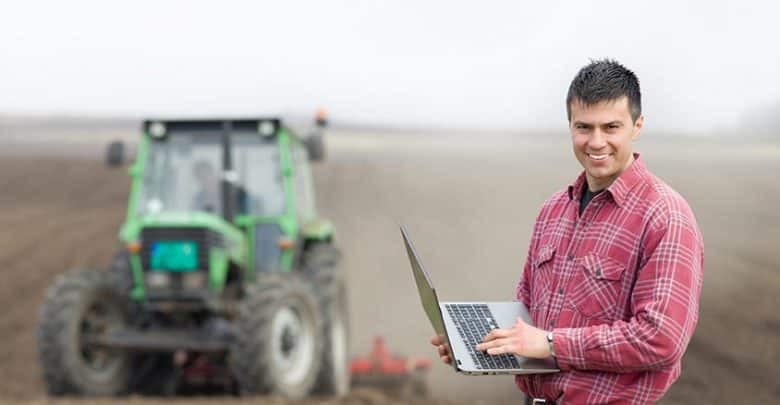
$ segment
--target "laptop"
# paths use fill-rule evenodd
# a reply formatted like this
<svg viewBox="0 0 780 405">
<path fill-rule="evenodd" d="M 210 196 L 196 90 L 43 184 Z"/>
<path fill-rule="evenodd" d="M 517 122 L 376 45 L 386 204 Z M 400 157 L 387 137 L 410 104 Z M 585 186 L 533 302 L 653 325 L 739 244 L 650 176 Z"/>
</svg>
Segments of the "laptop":
<svg viewBox="0 0 780 405">
<path fill-rule="evenodd" d="M 476 350 L 475 346 L 494 328 L 508 328 L 514 325 L 518 317 L 533 325 L 526 307 L 520 302 L 439 302 L 437 295 L 429 275 L 424 268 L 404 226 L 401 226 L 401 231 L 423 308 L 437 334 L 445 336 L 454 368 L 458 372 L 468 375 L 535 374 L 559 372 L 552 359 L 532 359 L 510 354 L 492 355 Z"/>
</svg>

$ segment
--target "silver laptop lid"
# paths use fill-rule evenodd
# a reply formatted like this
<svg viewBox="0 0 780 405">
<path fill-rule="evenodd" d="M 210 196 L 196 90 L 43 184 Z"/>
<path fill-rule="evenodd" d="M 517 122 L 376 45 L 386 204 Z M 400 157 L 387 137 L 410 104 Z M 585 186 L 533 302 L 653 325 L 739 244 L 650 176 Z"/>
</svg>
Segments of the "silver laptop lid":
<svg viewBox="0 0 780 405">
<path fill-rule="evenodd" d="M 412 243 L 404 226 L 402 224 L 400 228 L 412 269 L 413 274 L 424 310 L 436 333 L 440 335 L 446 335 L 443 318 L 440 309 L 438 299 L 430 278 L 420 262 Z"/>
</svg>

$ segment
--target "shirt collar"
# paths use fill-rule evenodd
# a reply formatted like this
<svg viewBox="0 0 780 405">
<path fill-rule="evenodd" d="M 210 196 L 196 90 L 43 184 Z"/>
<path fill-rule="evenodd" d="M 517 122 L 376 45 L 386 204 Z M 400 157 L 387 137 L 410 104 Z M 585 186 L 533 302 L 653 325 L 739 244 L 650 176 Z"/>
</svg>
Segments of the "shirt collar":
<svg viewBox="0 0 780 405">
<path fill-rule="evenodd" d="M 629 192 L 644 176 L 646 172 L 646 168 L 638 153 L 633 153 L 634 160 L 630 166 L 620 174 L 618 178 L 606 189 L 607 193 L 611 195 L 613 199 L 618 206 L 622 206 L 626 199 Z M 586 176 L 583 170 L 568 190 L 570 200 L 575 200 L 580 201 L 586 181 Z"/>
</svg>

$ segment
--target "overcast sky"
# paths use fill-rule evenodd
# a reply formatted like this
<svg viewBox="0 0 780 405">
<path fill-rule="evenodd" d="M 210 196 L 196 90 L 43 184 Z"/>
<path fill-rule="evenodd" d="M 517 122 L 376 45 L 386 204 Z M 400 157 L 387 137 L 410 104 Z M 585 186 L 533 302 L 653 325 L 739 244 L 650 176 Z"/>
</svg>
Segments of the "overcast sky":
<svg viewBox="0 0 780 405">
<path fill-rule="evenodd" d="M 319 106 L 327 107 L 334 120 L 373 124 L 507 128 L 519 127 L 558 128 L 565 126 L 565 95 L 570 79 L 590 58 L 613 57 L 635 71 L 641 80 L 647 128 L 704 132 L 721 128 L 738 128 L 746 115 L 780 101 L 780 23 L 777 2 L 672 1 L 536 2 L 504 1 L 292 1 L 260 2 L 126 1 L 122 5 L 107 1 L 7 2 L 0 11 L 0 113 L 119 115 L 143 116 L 307 114 Z"/>
</svg>

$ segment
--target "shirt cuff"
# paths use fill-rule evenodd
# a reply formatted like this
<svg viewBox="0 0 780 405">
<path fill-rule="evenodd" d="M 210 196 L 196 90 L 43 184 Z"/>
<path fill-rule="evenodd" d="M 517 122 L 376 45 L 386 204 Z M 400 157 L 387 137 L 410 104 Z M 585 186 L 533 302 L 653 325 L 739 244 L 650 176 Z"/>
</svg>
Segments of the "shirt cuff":
<svg viewBox="0 0 780 405">
<path fill-rule="evenodd" d="M 558 366 L 561 371 L 567 371 L 573 369 L 586 369 L 584 347 L 585 349 L 583 333 L 583 328 L 557 328 L 553 330 L 553 343 L 556 355 Z"/>
</svg>

